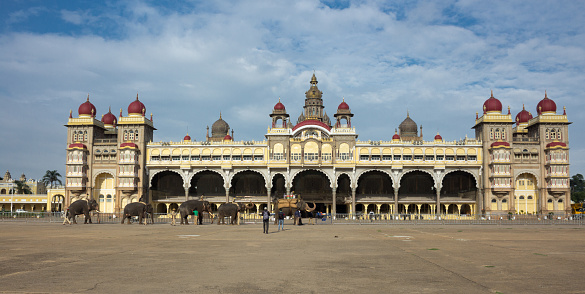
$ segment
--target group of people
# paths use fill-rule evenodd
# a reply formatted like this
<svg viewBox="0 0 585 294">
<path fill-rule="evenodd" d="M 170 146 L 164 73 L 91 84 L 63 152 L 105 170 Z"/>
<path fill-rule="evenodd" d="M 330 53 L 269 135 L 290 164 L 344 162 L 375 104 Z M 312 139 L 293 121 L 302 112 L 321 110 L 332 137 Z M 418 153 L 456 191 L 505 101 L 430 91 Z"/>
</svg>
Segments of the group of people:
<svg viewBox="0 0 585 294">
<path fill-rule="evenodd" d="M 268 234 L 270 217 L 271 215 L 267 208 L 265 207 L 262 213 L 263 223 L 263 233 Z M 284 230 L 284 225 L 285 213 L 280 208 L 275 216 L 278 222 L 278 231 Z M 303 225 L 301 211 L 297 209 L 293 214 L 294 218 L 294 225 Z M 309 224 L 316 224 L 314 221 L 312 212 L 308 212 L 309 214 Z M 317 219 L 321 218 L 321 213 L 317 211 Z"/>
</svg>

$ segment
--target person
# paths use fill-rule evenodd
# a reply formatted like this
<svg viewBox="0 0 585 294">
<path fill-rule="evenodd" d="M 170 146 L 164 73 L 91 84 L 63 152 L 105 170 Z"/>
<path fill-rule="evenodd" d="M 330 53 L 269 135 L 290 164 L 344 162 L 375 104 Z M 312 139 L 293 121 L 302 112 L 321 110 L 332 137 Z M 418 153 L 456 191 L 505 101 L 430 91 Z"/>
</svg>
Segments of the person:
<svg viewBox="0 0 585 294">
<path fill-rule="evenodd" d="M 263 218 L 263 227 L 264 233 L 268 234 L 269 226 L 270 213 L 268 211 L 266 206 L 262 214 Z"/>
<path fill-rule="evenodd" d="M 295 217 L 297 220 L 297 225 L 300 225 L 298 226 L 302 225 L 301 215 L 301 211 L 299 210 L 298 209 L 295 213 Z"/>
<path fill-rule="evenodd" d="M 300 215 L 299 210 L 296 210 L 294 213 L 294 224 L 295 226 L 299 224 L 299 219 Z"/>
<path fill-rule="evenodd" d="M 285 217 L 284 213 L 281 208 L 278 213 L 278 231 L 280 231 L 282 227 L 283 232 L 284 230 L 284 217 Z"/>
<path fill-rule="evenodd" d="M 313 213 L 309 211 L 310 212 L 307 212 L 309 219 L 309 224 L 310 224 L 314 225 L 313 218 Z"/>
<path fill-rule="evenodd" d="M 176 225 L 176 216 L 177 214 L 176 209 L 173 208 L 171 214 L 171 225 L 174 226 Z"/>
<path fill-rule="evenodd" d="M 67 222 L 70 226 L 71 224 L 71 222 L 69 218 L 69 208 L 67 208 L 67 209 L 64 213 L 64 219 L 63 224 L 64 226 Z"/>
<path fill-rule="evenodd" d="M 374 219 L 374 212 L 372 211 L 369 212 L 370 220 L 372 223 Z"/>
<path fill-rule="evenodd" d="M 195 225 L 199 225 L 200 223 L 199 217 L 199 213 L 197 209 L 194 209 L 193 214 L 194 212 L 194 221 Z"/>
</svg>

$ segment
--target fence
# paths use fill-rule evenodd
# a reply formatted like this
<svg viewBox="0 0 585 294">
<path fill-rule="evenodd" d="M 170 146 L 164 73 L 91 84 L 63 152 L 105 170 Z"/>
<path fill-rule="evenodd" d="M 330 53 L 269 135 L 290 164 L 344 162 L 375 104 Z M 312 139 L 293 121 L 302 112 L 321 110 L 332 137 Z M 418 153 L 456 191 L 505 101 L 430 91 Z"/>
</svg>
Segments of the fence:
<svg viewBox="0 0 585 294">
<path fill-rule="evenodd" d="M 311 220 L 307 218 L 302 219 L 303 224 L 314 223 L 318 225 L 330 224 L 337 225 L 349 224 L 372 225 L 585 225 L 585 215 L 581 214 L 561 216 L 549 215 L 533 215 L 517 214 L 495 215 L 448 215 L 402 214 L 395 215 L 391 214 L 338 214 L 333 217 L 329 214 Z M 28 212 L 22 213 L 0 212 L 0 222 L 47 222 L 62 223 L 64 219 L 62 212 Z M 102 213 L 92 212 L 90 215 L 92 223 L 117 224 L 121 223 L 121 213 Z M 240 218 L 240 224 L 253 224 L 262 222 L 262 217 L 258 214 L 242 214 Z M 171 214 L 153 214 L 154 224 L 170 224 L 172 220 Z M 207 213 L 203 213 L 203 224 L 211 224 L 212 220 Z M 76 219 L 77 223 L 82 223 L 86 220 L 84 215 L 78 215 Z M 129 222 L 138 223 L 138 217 L 132 217 Z M 192 215 L 187 218 L 190 224 L 195 223 Z M 288 225 L 292 224 L 293 220 L 289 218 L 284 221 Z M 176 223 L 180 224 L 180 215 L 176 215 Z M 229 218 L 225 218 L 225 223 L 230 223 Z M 212 222 L 217 223 L 217 217 Z M 150 223 L 150 216 L 146 219 Z M 275 221 L 272 217 L 271 222 Z"/>
</svg>

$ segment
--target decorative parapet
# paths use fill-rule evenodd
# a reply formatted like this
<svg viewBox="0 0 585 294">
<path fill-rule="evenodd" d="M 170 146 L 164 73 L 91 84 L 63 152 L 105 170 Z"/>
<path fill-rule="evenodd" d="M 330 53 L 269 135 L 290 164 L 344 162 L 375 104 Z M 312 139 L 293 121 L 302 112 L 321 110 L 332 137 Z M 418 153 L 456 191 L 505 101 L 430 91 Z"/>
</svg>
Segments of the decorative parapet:
<svg viewBox="0 0 585 294">
<path fill-rule="evenodd" d="M 67 126 L 82 125 L 95 125 L 100 127 L 105 128 L 104 124 L 100 121 L 96 119 L 93 117 L 82 117 L 78 118 L 69 118 L 68 121 Z"/>
<path fill-rule="evenodd" d="M 143 116 L 133 116 L 131 117 L 120 117 L 118 120 L 117 125 L 123 125 L 140 124 L 144 124 L 148 125 L 153 128 L 154 128 L 153 122 L 145 117 Z"/>
</svg>

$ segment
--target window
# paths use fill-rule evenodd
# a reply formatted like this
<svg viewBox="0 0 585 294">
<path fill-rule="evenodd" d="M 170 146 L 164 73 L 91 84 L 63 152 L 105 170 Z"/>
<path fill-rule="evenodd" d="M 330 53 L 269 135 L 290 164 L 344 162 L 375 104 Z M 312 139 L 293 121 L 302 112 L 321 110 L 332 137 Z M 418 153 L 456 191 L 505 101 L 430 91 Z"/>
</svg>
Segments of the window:
<svg viewBox="0 0 585 294">
<path fill-rule="evenodd" d="M 392 160 L 392 156 L 390 155 L 383 155 L 382 158 L 383 161 L 390 161 Z"/>
<path fill-rule="evenodd" d="M 371 158 L 372 161 L 380 161 L 380 155 L 372 155 Z"/>
<path fill-rule="evenodd" d="M 558 129 L 557 132 L 557 138 L 558 140 L 562 140 L 562 133 L 560 129 Z"/>
<path fill-rule="evenodd" d="M 241 161 L 241 156 L 239 155 L 234 155 L 233 157 L 232 155 L 232 160 L 235 161 Z"/>
<path fill-rule="evenodd" d="M 212 156 L 212 161 L 221 161 L 221 156 L 217 155 L 213 155 L 215 156 Z"/>
<path fill-rule="evenodd" d="M 128 140 L 128 134 L 126 130 L 124 131 L 123 140 L 126 141 Z"/>
<path fill-rule="evenodd" d="M 492 199 L 491 201 L 492 203 L 496 203 L 498 201 L 496 199 Z"/>
<path fill-rule="evenodd" d="M 82 140 L 87 141 L 88 139 L 88 134 L 86 130 L 84 133 L 84 139 Z"/>
<path fill-rule="evenodd" d="M 499 129 L 496 129 L 495 132 L 495 138 L 496 140 L 500 139 L 500 133 Z"/>
<path fill-rule="evenodd" d="M 223 158 L 224 161 L 230 161 L 230 156 L 228 155 L 224 155 Z"/>
<path fill-rule="evenodd" d="M 446 158 L 447 161 L 454 161 L 454 156 L 452 155 L 447 155 Z"/>
<path fill-rule="evenodd" d="M 436 160 L 442 160 L 440 161 L 444 160 L 444 156 L 442 155 L 437 155 L 436 158 Z"/>
<path fill-rule="evenodd" d="M 431 161 L 435 160 L 435 159 L 434 155 L 425 155 L 424 160 L 427 161 Z"/>
<path fill-rule="evenodd" d="M 403 158 L 404 161 L 411 161 L 412 159 L 412 155 L 404 155 Z"/>
<path fill-rule="evenodd" d="M 345 161 L 347 161 L 351 159 L 350 157 L 350 153 L 340 153 L 340 160 Z"/>
<path fill-rule="evenodd" d="M 209 161 L 211 160 L 211 156 L 207 155 L 203 155 L 205 156 L 201 156 L 201 160 L 204 161 Z"/>
<path fill-rule="evenodd" d="M 332 157 L 331 153 L 322 153 L 322 160 L 325 161 L 331 161 Z"/>
<path fill-rule="evenodd" d="M 134 134 L 135 140 L 138 140 L 139 136 L 138 138 L 138 130 L 135 130 L 134 132 L 135 136 Z"/>
<path fill-rule="evenodd" d="M 363 161 L 368 161 L 369 159 L 369 155 L 360 155 L 360 160 Z"/>
<path fill-rule="evenodd" d="M 299 153 L 292 153 L 291 156 L 292 160 L 295 161 L 300 161 L 301 157 L 301 154 Z"/>
<path fill-rule="evenodd" d="M 185 161 L 189 161 L 189 156 L 182 156 L 182 160 Z"/>
<path fill-rule="evenodd" d="M 283 153 L 273 153 L 273 155 L 272 159 L 275 160 L 283 160 L 284 158 Z"/>
<path fill-rule="evenodd" d="M 547 129 L 546 128 L 545 134 L 545 138 L 548 140 L 550 136 L 549 133 L 550 135 L 550 131 Z"/>
<path fill-rule="evenodd" d="M 128 140 L 132 140 L 130 141 L 134 140 L 134 134 L 132 130 L 129 131 L 129 136 Z"/>
<path fill-rule="evenodd" d="M 400 161 L 401 159 L 401 155 L 394 155 L 393 157 L 395 161 Z"/>
<path fill-rule="evenodd" d="M 164 161 L 169 161 L 170 160 L 170 156 L 161 156 L 161 160 Z"/>
<path fill-rule="evenodd" d="M 172 161 L 180 161 L 180 156 L 172 156 Z"/>
<path fill-rule="evenodd" d="M 423 157 L 423 155 L 414 155 L 414 160 L 421 161 L 422 161 Z"/>
<path fill-rule="evenodd" d="M 471 161 L 476 161 L 477 159 L 478 158 L 474 155 L 470 155 L 469 157 L 468 155 L 468 160 Z"/>
<path fill-rule="evenodd" d="M 244 155 L 243 158 L 244 161 L 252 161 L 253 157 L 252 159 L 252 155 Z"/>
<path fill-rule="evenodd" d="M 305 153 L 304 156 L 305 161 L 314 161 L 318 160 L 318 153 Z"/>
<path fill-rule="evenodd" d="M 254 157 L 254 161 L 262 161 L 263 159 L 263 155 L 255 155 Z"/>
<path fill-rule="evenodd" d="M 463 156 L 459 155 L 455 158 L 457 158 L 457 161 L 465 161 L 466 157 L 467 156 Z"/>
<path fill-rule="evenodd" d="M 73 136 L 73 142 L 77 142 L 78 140 L 78 138 L 77 131 L 74 131 Z"/>
<path fill-rule="evenodd" d="M 494 134 L 493 129 L 490 129 L 489 138 L 491 140 L 495 139 L 494 138 Z"/>
</svg>

